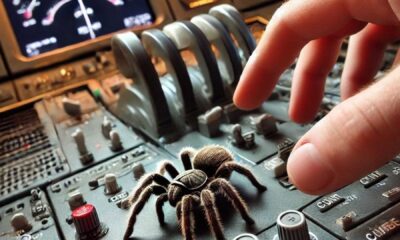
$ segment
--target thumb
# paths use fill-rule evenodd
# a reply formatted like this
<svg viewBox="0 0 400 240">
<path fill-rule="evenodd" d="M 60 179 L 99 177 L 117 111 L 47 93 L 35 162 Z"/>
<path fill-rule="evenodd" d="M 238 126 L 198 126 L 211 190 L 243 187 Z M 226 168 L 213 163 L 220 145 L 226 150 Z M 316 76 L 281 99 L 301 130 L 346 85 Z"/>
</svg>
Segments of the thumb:
<svg viewBox="0 0 400 240">
<path fill-rule="evenodd" d="M 291 180 L 301 191 L 311 194 L 324 194 L 335 190 L 360 178 L 388 162 L 400 151 L 400 68 L 396 68 L 384 78 L 359 94 L 341 103 L 299 140 L 288 161 L 288 173 Z"/>
</svg>

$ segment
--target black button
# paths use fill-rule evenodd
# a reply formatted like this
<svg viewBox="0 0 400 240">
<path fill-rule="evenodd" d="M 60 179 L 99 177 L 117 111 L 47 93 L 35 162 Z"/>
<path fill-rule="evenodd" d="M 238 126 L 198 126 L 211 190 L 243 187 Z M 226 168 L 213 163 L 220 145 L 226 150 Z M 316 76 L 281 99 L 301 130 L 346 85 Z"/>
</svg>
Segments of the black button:
<svg viewBox="0 0 400 240">
<path fill-rule="evenodd" d="M 316 205 L 320 211 L 322 213 L 327 211 L 331 209 L 336 206 L 345 201 L 345 199 L 339 195 L 337 194 L 333 194 L 333 195 L 322 198 L 321 200 L 316 203 Z"/>
<path fill-rule="evenodd" d="M 387 175 L 383 174 L 382 173 L 378 171 L 374 171 L 374 172 L 366 176 L 361 179 L 360 178 L 360 183 L 366 188 L 368 188 L 376 184 L 386 178 L 387 178 Z"/>
</svg>

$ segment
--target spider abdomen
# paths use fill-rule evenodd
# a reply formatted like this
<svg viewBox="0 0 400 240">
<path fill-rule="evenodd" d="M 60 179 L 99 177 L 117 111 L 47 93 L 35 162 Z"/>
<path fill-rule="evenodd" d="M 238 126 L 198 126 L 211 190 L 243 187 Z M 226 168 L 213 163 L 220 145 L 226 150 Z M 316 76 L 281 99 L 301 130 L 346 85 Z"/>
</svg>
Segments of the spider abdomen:
<svg viewBox="0 0 400 240">
<path fill-rule="evenodd" d="M 214 176 L 219 167 L 223 164 L 227 162 L 234 161 L 233 155 L 225 148 L 221 146 L 213 145 L 209 146 L 204 147 L 198 151 L 195 155 L 193 159 L 193 166 L 195 169 L 199 169 L 206 173 L 208 177 L 210 177 Z"/>
</svg>

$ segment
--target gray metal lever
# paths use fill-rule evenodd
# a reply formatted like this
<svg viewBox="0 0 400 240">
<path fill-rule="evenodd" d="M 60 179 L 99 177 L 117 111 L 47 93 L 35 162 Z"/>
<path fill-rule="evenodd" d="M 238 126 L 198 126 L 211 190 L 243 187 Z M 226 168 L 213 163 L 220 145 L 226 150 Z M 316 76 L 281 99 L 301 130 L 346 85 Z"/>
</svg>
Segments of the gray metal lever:
<svg viewBox="0 0 400 240">
<path fill-rule="evenodd" d="M 247 61 L 255 49 L 256 47 L 256 42 L 247 25 L 246 25 L 237 9 L 232 6 L 228 4 L 223 4 L 214 7 L 210 9 L 209 13 L 213 16 L 220 20 L 234 37 L 243 52 L 245 60 Z"/>
<path fill-rule="evenodd" d="M 217 48 L 220 55 L 220 60 L 218 63 L 227 92 L 230 95 L 232 95 L 236 86 L 238 82 L 243 69 L 242 66 L 240 57 L 232 40 L 229 35 L 229 33 L 224 26 L 219 20 L 212 16 L 207 14 L 203 14 L 193 17 L 191 20 L 204 34 L 212 45 Z"/>
<path fill-rule="evenodd" d="M 217 105 L 226 100 L 225 96 L 223 83 L 215 57 L 212 52 L 210 45 L 207 39 L 198 27 L 196 27 L 193 23 L 187 21 L 177 22 L 165 26 L 163 30 L 166 35 L 172 40 L 179 50 L 190 50 L 194 55 L 198 64 L 199 69 L 201 73 L 203 82 L 200 86 L 205 97 L 209 99 L 213 105 Z"/>
<path fill-rule="evenodd" d="M 118 114 L 127 122 L 145 132 L 154 138 L 159 139 L 164 142 L 168 142 L 176 138 L 175 133 L 175 127 L 170 114 L 167 102 L 158 77 L 150 58 L 141 43 L 138 37 L 132 32 L 128 32 L 115 35 L 112 39 L 111 43 L 114 55 L 119 69 L 124 76 L 134 80 L 133 86 L 127 86 L 121 91 L 117 109 Z"/>
<path fill-rule="evenodd" d="M 169 107 L 174 109 L 170 110 L 173 118 L 177 117 L 181 121 L 186 120 L 186 122 L 194 122 L 199 110 L 194 94 L 193 86 L 189 80 L 190 78 L 185 64 L 178 50 L 172 41 L 160 30 L 156 29 L 152 29 L 142 33 L 142 43 L 146 50 L 151 56 L 160 58 L 165 64 L 167 69 L 168 75 L 164 77 L 161 77 L 161 83 L 167 98 Z M 174 116 L 175 111 L 178 116 Z"/>
</svg>

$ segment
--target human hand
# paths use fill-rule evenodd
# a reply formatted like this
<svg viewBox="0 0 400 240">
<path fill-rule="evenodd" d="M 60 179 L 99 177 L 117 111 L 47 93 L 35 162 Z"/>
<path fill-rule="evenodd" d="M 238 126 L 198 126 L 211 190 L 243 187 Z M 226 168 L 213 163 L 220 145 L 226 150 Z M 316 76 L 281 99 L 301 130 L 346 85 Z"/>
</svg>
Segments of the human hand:
<svg viewBox="0 0 400 240">
<path fill-rule="evenodd" d="M 311 121 L 317 112 L 323 97 L 325 79 L 336 61 L 343 39 L 352 34 L 342 77 L 341 88 L 343 101 L 299 140 L 289 159 L 287 168 L 290 179 L 300 190 L 310 194 L 324 194 L 335 190 L 369 173 L 392 159 L 400 150 L 400 67 L 396 68 L 381 80 L 367 88 L 373 80 L 381 64 L 386 45 L 400 39 L 400 0 L 290 0 L 283 5 L 272 18 L 256 50 L 248 62 L 234 96 L 234 102 L 241 109 L 252 109 L 258 107 L 270 94 L 283 71 L 299 56 L 293 79 L 289 115 L 294 122 L 305 123 Z"/>
</svg>

